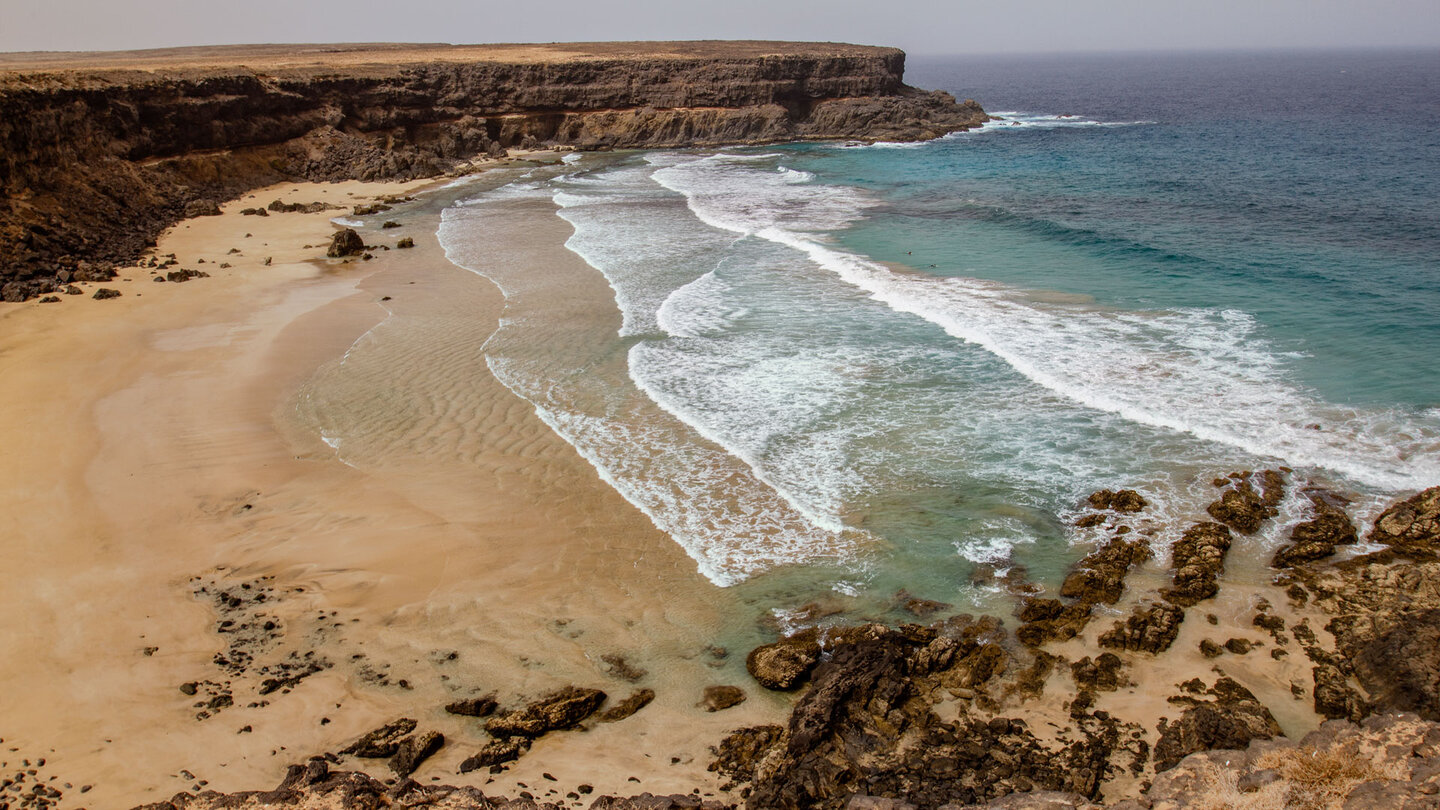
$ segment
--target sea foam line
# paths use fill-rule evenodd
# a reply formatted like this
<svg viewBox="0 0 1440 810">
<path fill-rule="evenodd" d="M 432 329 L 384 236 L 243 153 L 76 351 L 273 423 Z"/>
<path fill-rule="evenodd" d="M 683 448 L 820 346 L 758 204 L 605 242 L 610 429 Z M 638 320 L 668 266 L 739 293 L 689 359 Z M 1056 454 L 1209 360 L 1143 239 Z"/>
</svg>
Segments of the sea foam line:
<svg viewBox="0 0 1440 810">
<path fill-rule="evenodd" d="M 1048 308 L 1022 300 L 1024 291 L 974 279 L 901 275 L 878 263 L 826 245 L 811 231 L 834 230 L 861 216 L 859 203 L 819 198 L 853 194 L 845 188 L 812 187 L 809 194 L 786 198 L 818 201 L 819 216 L 788 210 L 786 227 L 758 203 L 774 196 L 774 177 L 717 155 L 655 171 L 656 181 L 683 194 L 695 215 L 707 224 L 789 247 L 897 312 L 918 316 L 958 339 L 983 347 L 1030 381 L 1086 407 L 1116 414 L 1132 422 L 1177 431 L 1260 455 L 1339 472 L 1365 484 L 1393 490 L 1420 489 L 1440 476 L 1440 427 L 1416 423 L 1399 413 L 1366 414 L 1316 403 L 1281 380 L 1280 359 L 1252 339 L 1253 319 L 1238 311 L 1191 310 L 1162 313 L 1120 313 L 1062 305 Z M 1418 433 L 1410 449 L 1398 449 L 1370 436 L 1387 421 L 1399 422 L 1392 434 Z"/>
</svg>

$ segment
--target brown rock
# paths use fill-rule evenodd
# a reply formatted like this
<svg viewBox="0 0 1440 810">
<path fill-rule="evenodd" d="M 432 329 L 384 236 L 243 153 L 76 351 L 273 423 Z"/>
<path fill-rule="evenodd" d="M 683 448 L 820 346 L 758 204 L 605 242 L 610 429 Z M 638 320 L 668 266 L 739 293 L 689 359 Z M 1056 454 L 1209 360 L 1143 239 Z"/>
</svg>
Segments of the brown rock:
<svg viewBox="0 0 1440 810">
<path fill-rule="evenodd" d="M 366 248 L 363 241 L 356 231 L 350 228 L 345 228 L 334 234 L 326 256 L 333 258 L 338 258 L 363 254 Z"/>
<path fill-rule="evenodd" d="M 705 688 L 701 705 L 709 712 L 714 712 L 730 708 L 747 700 L 744 691 L 739 687 L 727 685 L 713 685 Z"/>
<path fill-rule="evenodd" d="M 1102 647 L 1157 653 L 1167 650 L 1178 636 L 1180 624 L 1184 621 L 1184 609 L 1168 602 L 1158 602 L 1153 604 L 1137 606 L 1131 616 L 1122 622 L 1118 622 L 1108 631 L 1100 636 L 1099 641 Z"/>
<path fill-rule="evenodd" d="M 653 689 L 643 688 L 636 691 L 626 698 L 600 714 L 599 719 L 603 722 L 616 722 L 628 718 L 653 701 L 656 695 Z"/>
<path fill-rule="evenodd" d="M 1186 530 L 1172 548 L 1172 561 L 1175 571 L 1173 579 L 1174 587 L 1163 592 L 1165 598 L 1178 605 L 1185 606 L 1193 605 L 1218 593 L 1218 578 L 1224 567 L 1224 560 L 1232 542 L 1232 536 L 1226 527 L 1215 523 L 1198 523 Z"/>
<path fill-rule="evenodd" d="M 103 300 L 121 297 L 121 293 L 117 290 L 106 288 L 101 288 L 96 291 L 92 297 L 97 300 Z"/>
<path fill-rule="evenodd" d="M 445 740 L 441 733 L 429 731 L 404 738 L 398 743 L 396 751 L 389 761 L 389 767 L 398 777 L 406 777 L 413 773 L 427 759 L 443 747 Z"/>
<path fill-rule="evenodd" d="M 486 723 L 486 730 L 495 737 L 508 737 L 519 736 L 534 738 L 554 730 L 572 728 L 596 711 L 606 698 L 606 694 L 599 690 L 570 686 L 553 693 L 518 710 L 503 716 L 493 718 Z"/>
<path fill-rule="evenodd" d="M 516 760 L 530 749 L 531 741 L 521 736 L 508 739 L 489 742 L 478 752 L 462 761 L 459 770 L 464 773 L 505 763 Z"/>
<path fill-rule="evenodd" d="M 1257 494 L 1248 479 L 1241 479 L 1236 482 L 1234 487 L 1225 491 L 1220 499 L 1207 506 L 1207 512 L 1216 520 L 1243 534 L 1252 534 L 1258 530 L 1265 519 L 1272 517 L 1278 513 L 1274 507 L 1266 504 L 1265 500 Z"/>
<path fill-rule="evenodd" d="M 1126 540 L 1116 536 L 1093 551 L 1080 561 L 1064 581 L 1060 590 L 1061 596 L 1093 603 L 1114 604 L 1123 593 L 1125 577 L 1133 566 L 1149 558 L 1151 549 L 1144 540 Z"/>
<path fill-rule="evenodd" d="M 1388 545 L 1403 553 L 1428 558 L 1434 557 L 1440 550 L 1440 485 L 1426 490 L 1404 501 L 1392 505 L 1379 516 L 1368 538 L 1370 542 Z"/>
<path fill-rule="evenodd" d="M 1214 701 L 1196 703 L 1172 723 L 1162 722 L 1159 728 L 1160 737 L 1155 746 L 1155 765 L 1157 772 L 1171 768 L 1187 755 L 1198 751 L 1245 748 L 1251 740 L 1272 738 L 1281 735 L 1281 729 L 1269 711 L 1245 688 L 1231 679 L 1222 677 L 1211 690 Z"/>
<path fill-rule="evenodd" d="M 1141 512 L 1149 503 L 1134 490 L 1126 489 L 1115 491 L 1106 489 L 1091 494 L 1087 499 L 1090 506 L 1098 510 L 1110 510 L 1127 514 Z"/>
<path fill-rule="evenodd" d="M 489 717 L 498 707 L 498 703 L 494 694 L 482 697 L 464 699 L 445 705 L 445 711 L 451 714 L 474 717 Z"/>
<path fill-rule="evenodd" d="M 746 660 L 746 668 L 753 678 L 765 688 L 775 690 L 787 690 L 798 688 L 806 679 L 822 655 L 817 631 L 812 628 L 792 635 L 774 643 L 758 647 L 751 651 Z"/>
<path fill-rule="evenodd" d="M 387 758 L 393 756 L 398 749 L 401 740 L 414 731 L 418 722 L 408 718 L 402 718 L 386 724 L 369 732 L 347 747 L 341 750 L 340 754 L 347 754 L 367 758 Z"/>
<path fill-rule="evenodd" d="M 1273 567 L 1282 568 L 1308 563 L 1331 556 L 1338 545 L 1352 544 L 1358 541 L 1356 528 L 1344 509 L 1334 503 L 1335 497 L 1313 492 L 1310 496 L 1313 516 L 1310 520 L 1296 525 L 1291 531 L 1290 543 L 1278 549 L 1271 563 Z"/>
</svg>

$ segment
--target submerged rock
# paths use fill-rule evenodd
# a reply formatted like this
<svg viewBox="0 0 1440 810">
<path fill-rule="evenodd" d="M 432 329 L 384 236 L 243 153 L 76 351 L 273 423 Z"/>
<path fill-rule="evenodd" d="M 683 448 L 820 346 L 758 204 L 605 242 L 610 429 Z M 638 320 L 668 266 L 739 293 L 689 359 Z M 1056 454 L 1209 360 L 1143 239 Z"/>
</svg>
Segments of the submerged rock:
<svg viewBox="0 0 1440 810">
<path fill-rule="evenodd" d="M 515 737 L 510 739 L 490 741 L 478 752 L 462 761 L 459 767 L 460 773 L 466 773 L 483 768 L 487 768 L 516 760 L 530 749 L 531 743 L 529 739 L 522 737 Z"/>
<path fill-rule="evenodd" d="M 599 719 L 603 722 L 616 722 L 627 718 L 634 714 L 654 700 L 656 694 L 653 689 L 643 688 L 638 690 L 620 702 L 600 714 Z"/>
<path fill-rule="evenodd" d="M 715 685 L 705 687 L 701 704 L 709 713 L 730 708 L 744 702 L 747 697 L 745 693 L 741 688 L 730 685 Z"/>
</svg>

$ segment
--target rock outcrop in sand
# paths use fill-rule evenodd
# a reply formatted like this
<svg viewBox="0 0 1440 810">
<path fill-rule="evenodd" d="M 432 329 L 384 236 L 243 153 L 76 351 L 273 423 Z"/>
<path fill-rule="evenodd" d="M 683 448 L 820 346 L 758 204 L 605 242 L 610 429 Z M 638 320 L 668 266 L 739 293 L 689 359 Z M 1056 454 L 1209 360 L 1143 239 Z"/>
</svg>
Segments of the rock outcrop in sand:
<svg viewBox="0 0 1440 810">
<path fill-rule="evenodd" d="M 824 139 L 921 140 L 978 125 L 987 117 L 975 102 L 957 103 L 948 93 L 919 91 L 902 84 L 905 55 L 897 49 L 833 44 L 749 42 L 706 42 L 509 46 L 278 46 L 195 48 L 106 54 L 0 54 L 0 296 L 13 301 L 55 290 L 59 273 L 96 273 L 136 257 L 165 228 L 185 216 L 213 213 L 218 202 L 258 187 L 288 180 L 409 179 L 442 175 L 478 157 L 503 156 L 508 148 L 553 145 L 583 149 L 693 146 Z"/>
</svg>

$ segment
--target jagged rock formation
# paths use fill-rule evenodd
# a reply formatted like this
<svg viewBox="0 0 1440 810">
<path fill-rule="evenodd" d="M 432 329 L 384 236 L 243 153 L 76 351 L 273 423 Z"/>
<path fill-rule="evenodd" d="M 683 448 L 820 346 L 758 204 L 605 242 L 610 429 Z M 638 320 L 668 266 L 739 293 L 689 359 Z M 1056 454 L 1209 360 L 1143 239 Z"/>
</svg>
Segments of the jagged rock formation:
<svg viewBox="0 0 1440 810">
<path fill-rule="evenodd" d="M 902 82 L 905 55 L 897 49 L 829 44 L 742 42 L 511 46 L 278 46 L 195 48 L 109 54 L 0 54 L 0 295 L 11 301 L 54 290 L 62 272 L 81 280 L 104 280 L 113 264 L 133 260 L 165 228 L 184 216 L 214 212 L 216 202 L 261 186 L 289 180 L 408 179 L 440 175 L 478 156 L 503 155 L 507 148 L 552 144 L 587 149 L 713 145 L 808 139 L 919 140 L 978 125 L 987 118 L 977 104 L 907 87 Z"/>
</svg>

